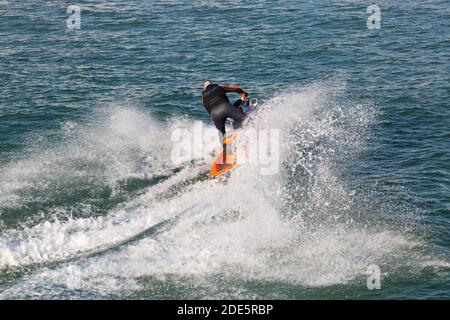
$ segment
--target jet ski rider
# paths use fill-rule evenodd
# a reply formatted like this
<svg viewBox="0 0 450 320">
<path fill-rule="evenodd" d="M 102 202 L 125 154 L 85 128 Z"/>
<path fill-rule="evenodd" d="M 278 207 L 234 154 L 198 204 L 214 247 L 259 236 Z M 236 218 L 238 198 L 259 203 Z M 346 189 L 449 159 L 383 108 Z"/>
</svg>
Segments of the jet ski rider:
<svg viewBox="0 0 450 320">
<path fill-rule="evenodd" d="M 241 107 L 243 102 L 247 101 L 248 93 L 238 86 L 223 86 L 215 84 L 208 80 L 204 82 L 204 90 L 202 93 L 202 102 L 205 108 L 212 119 L 215 126 L 219 131 L 221 143 L 224 145 L 223 141 L 225 136 L 225 123 L 228 118 L 233 119 L 233 128 L 236 129 L 240 127 L 245 118 L 245 115 Z M 241 95 L 241 98 L 239 99 L 232 105 L 226 95 L 231 92 L 235 92 Z"/>
</svg>

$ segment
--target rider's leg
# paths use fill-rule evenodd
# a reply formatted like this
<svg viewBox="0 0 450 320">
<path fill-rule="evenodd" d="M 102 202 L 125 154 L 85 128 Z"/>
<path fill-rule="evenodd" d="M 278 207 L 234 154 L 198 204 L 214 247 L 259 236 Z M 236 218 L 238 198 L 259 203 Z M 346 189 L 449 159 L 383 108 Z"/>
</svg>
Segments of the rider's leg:
<svg viewBox="0 0 450 320">
<path fill-rule="evenodd" d="M 241 99 L 239 99 L 235 101 L 233 105 L 235 107 L 241 111 L 243 114 L 244 112 L 243 108 L 242 106 L 244 105 L 244 101 Z"/>
<path fill-rule="evenodd" d="M 243 100 L 241 99 L 239 99 L 235 101 L 233 105 L 238 108 L 239 107 L 240 107 L 243 102 Z"/>
<path fill-rule="evenodd" d="M 224 142 L 225 135 L 226 131 L 225 128 L 225 124 L 227 117 L 227 110 L 226 106 L 221 106 L 219 105 L 214 108 L 211 113 L 211 117 L 215 125 L 219 132 L 219 136 L 220 142 L 223 148 L 223 163 L 225 163 L 226 159 L 226 146 Z"/>
<path fill-rule="evenodd" d="M 245 119 L 245 115 L 243 111 L 241 109 L 233 108 L 229 107 L 227 110 L 227 117 L 233 119 L 233 128 L 236 129 L 240 128 L 242 124 Z"/>
</svg>

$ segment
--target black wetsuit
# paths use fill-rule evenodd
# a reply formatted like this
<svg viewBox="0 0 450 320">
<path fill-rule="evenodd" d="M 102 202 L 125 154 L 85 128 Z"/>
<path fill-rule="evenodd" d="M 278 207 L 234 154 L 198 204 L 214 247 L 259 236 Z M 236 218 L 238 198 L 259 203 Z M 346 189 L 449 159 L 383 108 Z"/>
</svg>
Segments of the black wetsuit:
<svg viewBox="0 0 450 320">
<path fill-rule="evenodd" d="M 234 120 L 233 125 L 235 129 L 240 127 L 245 118 L 243 110 L 231 104 L 226 94 L 228 92 L 232 92 L 243 93 L 244 91 L 237 87 L 222 87 L 216 84 L 210 84 L 202 93 L 202 101 L 204 106 L 211 117 L 217 129 L 225 136 L 225 123 L 228 117 Z M 235 104 L 238 103 L 239 99 Z"/>
</svg>

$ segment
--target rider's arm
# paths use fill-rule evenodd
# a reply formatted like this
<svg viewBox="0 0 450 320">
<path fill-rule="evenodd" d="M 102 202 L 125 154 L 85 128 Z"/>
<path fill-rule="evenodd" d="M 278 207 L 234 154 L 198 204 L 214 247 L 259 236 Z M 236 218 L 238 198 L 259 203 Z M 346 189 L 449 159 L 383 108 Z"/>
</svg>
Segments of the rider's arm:
<svg viewBox="0 0 450 320">
<path fill-rule="evenodd" d="M 225 90 L 225 92 L 235 92 L 241 94 L 245 91 L 238 86 L 220 86 L 221 88 Z"/>
<path fill-rule="evenodd" d="M 226 92 L 235 92 L 240 94 L 243 101 L 247 101 L 248 93 L 248 92 L 242 89 L 238 86 L 221 86 L 222 89 Z"/>
</svg>

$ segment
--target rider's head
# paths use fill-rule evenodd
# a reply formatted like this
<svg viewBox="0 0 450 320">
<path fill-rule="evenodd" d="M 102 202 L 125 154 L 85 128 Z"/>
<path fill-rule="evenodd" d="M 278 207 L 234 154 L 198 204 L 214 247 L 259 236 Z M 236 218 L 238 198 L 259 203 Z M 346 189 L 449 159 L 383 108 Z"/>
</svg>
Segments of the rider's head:
<svg viewBox="0 0 450 320">
<path fill-rule="evenodd" d="M 210 84 L 214 84 L 209 80 L 206 80 L 203 85 L 205 90 L 206 90 L 206 89 Z"/>
</svg>

